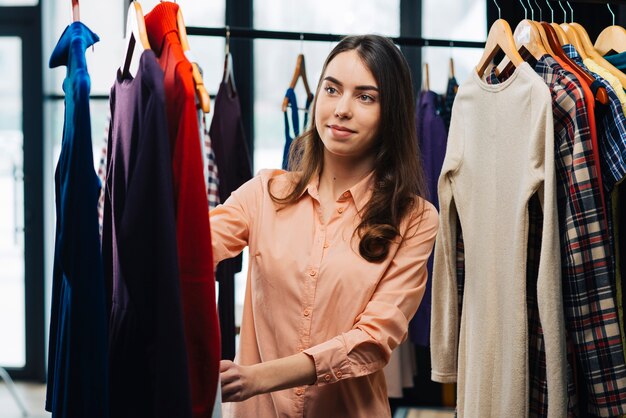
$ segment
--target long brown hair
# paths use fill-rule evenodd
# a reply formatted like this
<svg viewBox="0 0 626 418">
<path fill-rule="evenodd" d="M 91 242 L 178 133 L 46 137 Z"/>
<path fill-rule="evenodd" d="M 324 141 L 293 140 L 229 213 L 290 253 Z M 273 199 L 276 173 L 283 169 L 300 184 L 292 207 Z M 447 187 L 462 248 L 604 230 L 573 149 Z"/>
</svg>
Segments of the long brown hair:
<svg viewBox="0 0 626 418">
<path fill-rule="evenodd" d="M 376 35 L 345 36 L 331 51 L 324 64 L 316 92 L 317 97 L 328 65 L 339 53 L 355 50 L 376 79 L 380 93 L 381 117 L 375 149 L 376 156 L 374 166 L 374 188 L 371 198 L 362 210 L 360 223 L 354 232 L 360 237 L 359 254 L 369 262 L 380 262 L 387 257 L 390 245 L 400 233 L 399 228 L 401 220 L 420 202 L 416 195 L 425 197 L 426 190 L 423 171 L 418 148 L 415 121 L 415 104 L 409 67 L 404 57 L 390 39 Z M 313 177 L 320 174 L 323 168 L 324 146 L 315 126 L 316 100 L 311 109 L 311 124 L 302 135 L 295 139 L 290 149 L 289 168 L 300 173 L 289 193 L 283 197 L 271 196 L 274 202 L 287 205 L 297 201 Z M 423 211 L 421 206 L 419 210 L 420 218 Z"/>
</svg>

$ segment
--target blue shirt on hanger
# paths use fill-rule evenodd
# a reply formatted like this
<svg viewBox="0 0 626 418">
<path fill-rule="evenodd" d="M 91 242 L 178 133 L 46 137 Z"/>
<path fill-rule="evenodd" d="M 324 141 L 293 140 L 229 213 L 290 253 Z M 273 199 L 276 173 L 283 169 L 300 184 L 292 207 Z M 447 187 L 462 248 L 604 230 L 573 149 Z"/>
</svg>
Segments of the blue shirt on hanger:
<svg viewBox="0 0 626 418">
<path fill-rule="evenodd" d="M 101 184 L 94 170 L 89 105 L 90 81 L 85 58 L 85 50 L 100 39 L 81 22 L 74 22 L 65 29 L 50 58 L 50 67 L 67 66 L 67 74 L 63 84 L 65 95 L 65 116 L 61 151 L 55 174 L 56 210 L 56 232 L 49 342 L 49 356 L 46 410 L 52 412 L 52 418 L 90 417 L 95 418 L 109 417 L 108 386 L 107 327 L 104 278 L 100 247 L 97 205 Z"/>
</svg>

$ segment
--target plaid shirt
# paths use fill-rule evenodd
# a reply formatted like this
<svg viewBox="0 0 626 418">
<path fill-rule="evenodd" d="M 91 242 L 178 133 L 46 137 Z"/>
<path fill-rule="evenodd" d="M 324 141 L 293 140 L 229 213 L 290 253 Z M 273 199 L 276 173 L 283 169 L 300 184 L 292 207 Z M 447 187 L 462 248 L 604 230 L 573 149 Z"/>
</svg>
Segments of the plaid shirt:
<svg viewBox="0 0 626 418">
<path fill-rule="evenodd" d="M 609 97 L 609 105 L 602 117 L 599 125 L 600 141 L 599 140 L 602 159 L 603 184 L 606 190 L 611 191 L 616 183 L 626 176 L 626 128 L 626 118 L 622 109 L 622 106 L 617 95 L 609 83 L 596 74 L 588 70 L 578 53 L 572 45 L 567 44 L 562 47 L 566 54 L 582 68 L 596 79 L 598 84 L 606 89 Z"/>
<path fill-rule="evenodd" d="M 215 155 L 213 150 L 209 133 L 209 128 L 206 122 L 206 116 L 202 115 L 200 130 L 201 129 L 205 154 L 205 161 L 206 167 L 205 171 L 209 209 L 215 208 L 216 206 L 220 204 L 219 189 L 219 182 L 218 169 Z"/>
<path fill-rule="evenodd" d="M 103 220 L 105 197 L 105 189 L 107 169 L 107 148 L 111 117 L 110 108 L 109 109 L 105 125 L 105 131 L 103 139 L 99 162 L 98 166 L 97 175 L 99 178 L 102 186 L 100 192 L 97 208 L 98 213 L 100 237 L 102 237 L 103 227 Z"/>
<path fill-rule="evenodd" d="M 576 355 L 580 363 L 589 395 L 589 409 L 592 414 L 600 416 L 612 416 L 626 412 L 626 370 L 616 309 L 610 242 L 606 227 L 607 219 L 603 209 L 589 128 L 587 111 L 582 90 L 575 76 L 565 70 L 548 55 L 537 62 L 535 69 L 551 88 L 554 112 L 558 203 L 562 256 L 564 305 L 569 338 L 573 340 Z M 531 288 L 529 294 L 529 318 L 531 374 L 531 415 L 544 416 L 547 411 L 547 388 L 545 384 L 545 356 L 542 333 L 536 310 L 536 294 Z M 532 223 L 529 238 L 529 249 L 533 250 L 533 228 Z M 574 414 L 575 398 L 570 396 L 570 409 Z M 533 270 L 532 259 L 535 257 L 529 254 L 529 275 Z M 492 83 L 499 82 L 491 76 L 486 81 Z M 574 393 L 574 386 L 570 380 L 570 395 Z M 534 216 L 529 205 L 531 221 Z"/>
</svg>

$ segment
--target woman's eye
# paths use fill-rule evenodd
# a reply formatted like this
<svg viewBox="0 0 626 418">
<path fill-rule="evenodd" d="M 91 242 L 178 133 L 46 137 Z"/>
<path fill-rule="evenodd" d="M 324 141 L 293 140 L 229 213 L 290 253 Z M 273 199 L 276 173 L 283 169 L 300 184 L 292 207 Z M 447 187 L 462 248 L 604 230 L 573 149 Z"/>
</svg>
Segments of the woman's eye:
<svg viewBox="0 0 626 418">
<path fill-rule="evenodd" d="M 331 86 L 327 86 L 325 89 L 325 91 L 329 94 L 334 94 L 338 91 L 333 87 Z"/>
<path fill-rule="evenodd" d="M 373 102 L 374 100 L 374 98 L 373 97 L 369 95 L 364 94 L 360 96 L 359 96 L 361 101 L 368 102 Z"/>
</svg>

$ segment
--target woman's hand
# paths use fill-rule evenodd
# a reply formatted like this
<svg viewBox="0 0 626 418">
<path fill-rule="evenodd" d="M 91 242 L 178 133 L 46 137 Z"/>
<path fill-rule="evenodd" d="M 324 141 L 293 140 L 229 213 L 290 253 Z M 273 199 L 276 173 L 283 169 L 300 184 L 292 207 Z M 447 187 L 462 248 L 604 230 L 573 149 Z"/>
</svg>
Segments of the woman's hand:
<svg viewBox="0 0 626 418">
<path fill-rule="evenodd" d="M 220 376 L 223 402 L 240 402 L 258 394 L 257 380 L 254 366 L 244 366 L 236 364 L 229 360 L 221 360 L 220 365 Z"/>
<path fill-rule="evenodd" d="M 311 357 L 304 353 L 300 353 L 287 357 L 248 366 L 239 365 L 227 360 L 221 360 L 220 365 L 220 374 L 223 402 L 238 402 L 243 401 L 253 396 L 303 385 L 309 385 L 314 383 L 316 379 L 315 363 Z"/>
</svg>

